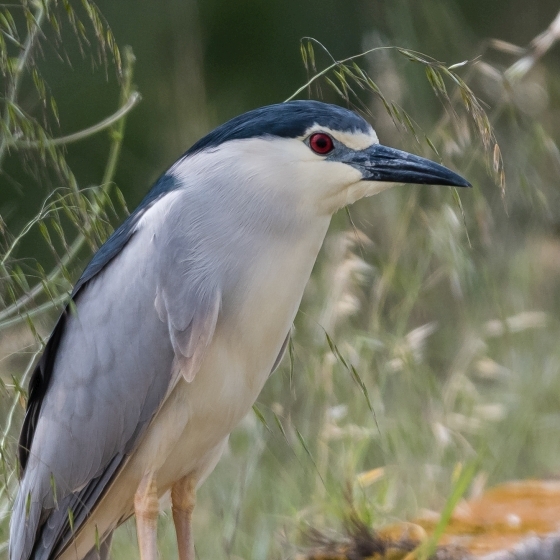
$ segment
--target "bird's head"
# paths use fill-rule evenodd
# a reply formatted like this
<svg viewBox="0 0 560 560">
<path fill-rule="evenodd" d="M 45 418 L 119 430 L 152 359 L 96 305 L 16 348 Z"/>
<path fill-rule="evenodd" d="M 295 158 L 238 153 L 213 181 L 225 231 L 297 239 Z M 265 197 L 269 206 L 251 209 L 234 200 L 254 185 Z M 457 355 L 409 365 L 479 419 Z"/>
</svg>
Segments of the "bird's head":
<svg viewBox="0 0 560 560">
<path fill-rule="evenodd" d="M 341 207 L 377 193 L 399 183 L 442 185 L 469 187 L 469 183 L 459 175 L 439 164 L 424 158 L 379 144 L 375 131 L 369 123 L 355 112 L 341 107 L 320 102 L 299 100 L 260 108 L 241 115 L 220 126 L 196 143 L 185 155 L 187 159 L 200 153 L 215 154 L 217 160 L 211 165 L 230 166 L 230 174 L 256 179 L 259 188 L 278 191 L 303 205 L 311 207 L 320 214 L 331 214 Z"/>
</svg>

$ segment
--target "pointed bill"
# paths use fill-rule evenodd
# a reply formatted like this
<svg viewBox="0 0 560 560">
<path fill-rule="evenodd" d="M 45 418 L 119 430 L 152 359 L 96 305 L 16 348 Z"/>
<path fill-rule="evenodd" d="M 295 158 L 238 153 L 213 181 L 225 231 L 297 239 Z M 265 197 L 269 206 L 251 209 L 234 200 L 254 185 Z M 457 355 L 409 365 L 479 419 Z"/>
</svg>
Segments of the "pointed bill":
<svg viewBox="0 0 560 560">
<path fill-rule="evenodd" d="M 470 183 L 458 174 L 443 166 L 430 160 L 396 149 L 377 144 L 375 144 L 366 149 L 353 152 L 351 160 L 346 162 L 362 172 L 363 180 L 386 182 L 421 184 L 444 185 L 462 187 L 472 187 Z"/>
</svg>

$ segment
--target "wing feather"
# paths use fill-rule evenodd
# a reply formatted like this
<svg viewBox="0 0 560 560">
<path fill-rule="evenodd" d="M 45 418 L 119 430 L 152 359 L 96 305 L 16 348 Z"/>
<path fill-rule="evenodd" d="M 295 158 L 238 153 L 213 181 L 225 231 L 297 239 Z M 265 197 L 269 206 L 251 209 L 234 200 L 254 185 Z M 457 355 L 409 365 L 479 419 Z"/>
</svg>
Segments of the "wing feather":
<svg viewBox="0 0 560 560">
<path fill-rule="evenodd" d="M 24 473 L 43 399 L 48 388 L 59 343 L 65 328 L 70 308 L 66 306 L 55 326 L 43 353 L 32 375 L 29 385 L 27 407 L 23 425 L 18 444 L 18 455 L 20 466 L 20 477 Z M 74 287 L 72 295 L 74 301 L 82 288 L 102 271 L 124 248 L 134 234 L 139 221 L 146 212 L 150 208 L 167 193 L 177 187 L 176 181 L 171 175 L 163 175 L 156 183 L 138 207 L 110 237 L 93 257 Z"/>
<path fill-rule="evenodd" d="M 199 251 L 194 251 L 188 237 L 180 232 L 170 232 L 165 219 L 170 206 L 181 193 L 174 191 L 158 198 L 126 234 L 119 234 L 119 251 L 103 249 L 105 262 L 96 262 L 94 274 L 86 272 L 74 291 L 75 313 L 66 310 L 54 331 L 39 365 L 30 389 L 30 401 L 21 437 L 22 479 L 11 523 L 10 560 L 51 560 L 70 544 L 133 451 L 176 380 L 174 373 L 179 370 L 189 382 L 193 380 L 215 329 L 221 303 L 220 289 L 211 268 L 196 261 Z M 73 511 L 73 525 L 68 518 L 68 507 Z"/>
</svg>

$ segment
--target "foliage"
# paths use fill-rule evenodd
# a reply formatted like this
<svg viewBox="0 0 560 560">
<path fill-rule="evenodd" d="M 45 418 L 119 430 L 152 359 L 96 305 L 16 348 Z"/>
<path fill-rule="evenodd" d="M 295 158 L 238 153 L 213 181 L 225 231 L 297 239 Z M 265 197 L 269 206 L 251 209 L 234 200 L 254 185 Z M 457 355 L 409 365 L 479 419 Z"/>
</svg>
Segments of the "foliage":
<svg viewBox="0 0 560 560">
<path fill-rule="evenodd" d="M 43 0 L 32 3 L 22 0 L 19 4 L 5 5 L 0 8 L 0 67 L 5 95 L 0 102 L 0 169 L 5 182 L 11 179 L 5 163 L 10 158 L 19 162 L 29 181 L 55 184 L 35 216 L 16 234 L 11 234 L 0 215 L 0 336 L 4 341 L 11 336 L 20 337 L 26 342 L 18 353 L 25 362 L 18 361 L 19 374 L 3 380 L 4 405 L 2 410 L 3 432 L 0 442 L 2 481 L 0 488 L 0 513 L 5 522 L 9 513 L 16 473 L 15 446 L 17 431 L 13 421 L 16 415 L 19 421 L 26 396 L 25 385 L 45 342 L 45 330 L 34 321 L 66 304 L 75 275 L 74 268 L 79 257 L 96 249 L 112 231 L 111 220 L 125 204 L 113 181 L 124 130 L 124 117 L 140 98 L 132 84 L 133 55 L 130 49 L 125 49 L 123 61 L 112 33 L 94 3 L 84 0 L 76 7 L 68 0 Z M 59 108 L 41 74 L 41 56 L 48 50 L 57 56 L 69 58 L 65 50 L 70 42 L 65 31 L 71 31 L 82 55 L 88 50 L 92 52 L 92 60 L 107 67 L 111 58 L 121 85 L 120 109 L 112 116 L 89 128 L 69 135 L 55 137 L 50 128 L 59 123 Z M 109 129 L 110 143 L 105 170 L 98 186 L 81 188 L 66 159 L 66 145 Z M 21 256 L 20 248 L 31 234 L 41 238 L 53 264 L 50 269 L 45 269 L 45 262 Z M 1 534 L 6 535 L 6 522 Z"/>
</svg>

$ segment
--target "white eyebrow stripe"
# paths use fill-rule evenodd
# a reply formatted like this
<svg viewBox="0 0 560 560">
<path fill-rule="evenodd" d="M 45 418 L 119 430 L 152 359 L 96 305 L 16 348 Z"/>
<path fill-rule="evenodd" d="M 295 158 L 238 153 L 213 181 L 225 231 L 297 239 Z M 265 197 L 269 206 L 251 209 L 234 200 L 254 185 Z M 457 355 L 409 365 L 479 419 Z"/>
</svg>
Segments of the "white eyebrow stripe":
<svg viewBox="0 0 560 560">
<path fill-rule="evenodd" d="M 327 127 L 318 125 L 316 124 L 306 130 L 305 134 L 301 138 L 302 140 L 306 138 L 311 134 L 315 132 L 325 132 L 349 148 L 356 150 L 362 150 L 379 143 L 376 133 L 372 128 L 368 134 L 360 131 L 349 132 L 345 132 L 337 130 L 333 130 Z"/>
</svg>

